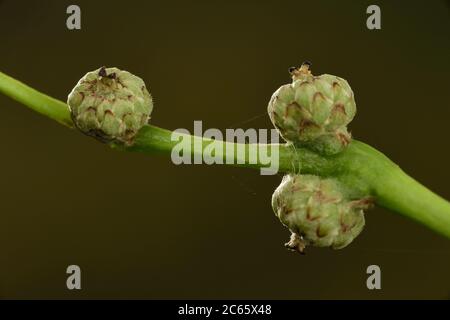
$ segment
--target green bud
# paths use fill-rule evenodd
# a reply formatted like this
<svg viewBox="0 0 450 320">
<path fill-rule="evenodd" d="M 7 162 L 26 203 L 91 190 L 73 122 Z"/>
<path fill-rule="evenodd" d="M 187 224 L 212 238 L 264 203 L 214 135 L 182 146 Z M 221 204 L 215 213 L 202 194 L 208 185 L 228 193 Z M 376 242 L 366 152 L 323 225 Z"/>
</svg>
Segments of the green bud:
<svg viewBox="0 0 450 320">
<path fill-rule="evenodd" d="M 140 78 L 126 71 L 123 71 L 116 68 L 103 68 L 87 73 L 77 84 L 68 97 L 68 104 L 70 108 L 73 121 L 79 130 L 104 142 L 116 141 L 130 145 L 138 131 L 149 121 L 153 106 L 152 98 L 146 88 L 144 81 Z"/>
<path fill-rule="evenodd" d="M 290 68 L 293 82 L 279 88 L 273 95 L 268 106 L 268 112 L 272 122 L 284 139 L 299 146 L 304 146 L 323 154 L 334 154 L 343 150 L 351 140 L 351 136 L 346 127 L 354 118 L 356 111 L 356 106 L 353 93 L 347 81 L 336 76 L 326 74 L 319 76 L 313 76 L 309 70 L 309 64 L 304 64 L 299 68 Z"/>
<path fill-rule="evenodd" d="M 291 174 L 285 176 L 281 184 L 272 195 L 272 206 L 275 213 L 282 223 L 290 229 L 293 234 L 290 241 L 286 246 L 292 249 L 302 252 L 307 245 L 337 249 L 343 248 L 352 242 L 362 230 L 365 223 L 363 210 L 369 207 L 372 203 L 371 199 L 367 198 L 352 201 L 347 199 L 339 182 L 330 178 L 325 179 L 312 175 L 297 175 Z"/>
</svg>

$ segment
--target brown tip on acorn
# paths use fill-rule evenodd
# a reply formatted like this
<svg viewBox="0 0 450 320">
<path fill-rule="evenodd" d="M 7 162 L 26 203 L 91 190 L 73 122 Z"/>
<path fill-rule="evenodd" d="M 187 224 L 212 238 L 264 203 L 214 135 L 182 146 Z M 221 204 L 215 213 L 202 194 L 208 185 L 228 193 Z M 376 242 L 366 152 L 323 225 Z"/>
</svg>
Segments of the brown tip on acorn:
<svg viewBox="0 0 450 320">
<path fill-rule="evenodd" d="M 310 67 L 311 69 L 312 63 L 309 61 L 304 61 L 299 69 L 299 73 L 300 72 L 304 74 L 311 74 Z"/>
<path fill-rule="evenodd" d="M 288 71 L 292 76 L 292 73 L 298 69 L 298 67 L 290 67 L 288 70 Z"/>
<path fill-rule="evenodd" d="M 300 255 L 304 255 L 306 254 L 305 250 L 306 246 L 306 244 L 303 238 L 296 233 L 292 232 L 291 235 L 289 242 L 285 243 L 285 246 L 288 250 L 296 252 L 302 254 Z"/>
<path fill-rule="evenodd" d="M 107 77 L 106 67 L 104 66 L 102 67 L 101 67 L 98 73 L 99 76 L 102 77 Z"/>
<path fill-rule="evenodd" d="M 310 66 L 311 68 L 312 64 L 310 61 L 304 61 L 300 67 L 291 67 L 289 68 L 289 72 L 293 80 L 295 80 L 305 75 L 311 75 Z"/>
</svg>

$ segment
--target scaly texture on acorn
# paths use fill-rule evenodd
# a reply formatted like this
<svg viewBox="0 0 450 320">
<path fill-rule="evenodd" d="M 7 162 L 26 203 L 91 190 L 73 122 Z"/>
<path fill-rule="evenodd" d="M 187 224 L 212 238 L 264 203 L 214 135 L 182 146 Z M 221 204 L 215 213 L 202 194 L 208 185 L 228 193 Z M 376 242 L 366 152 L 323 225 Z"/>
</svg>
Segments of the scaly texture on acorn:
<svg viewBox="0 0 450 320">
<path fill-rule="evenodd" d="M 113 141 L 131 145 L 136 134 L 144 125 L 148 123 L 153 107 L 152 97 L 146 88 L 144 81 L 140 78 L 126 71 L 123 71 L 116 68 L 103 68 L 87 73 L 77 84 L 68 97 L 68 104 L 70 108 L 72 118 L 77 128 L 84 133 L 94 137 L 104 142 L 109 142 Z"/>
<path fill-rule="evenodd" d="M 304 146 L 323 154 L 335 154 L 343 150 L 351 140 L 351 135 L 347 130 L 347 126 L 355 116 L 356 106 L 353 93 L 347 81 L 339 77 L 326 74 L 319 76 L 313 76 L 309 70 L 310 63 L 305 63 L 299 68 L 291 68 L 290 70 L 293 82 L 279 88 L 273 95 L 268 106 L 268 111 L 271 121 L 285 140 L 299 146 Z"/>
<path fill-rule="evenodd" d="M 307 245 L 337 249 L 344 248 L 354 240 L 363 229 L 365 222 L 363 209 L 367 209 L 373 203 L 369 197 L 357 200 L 351 200 L 347 199 L 339 182 L 330 178 L 322 178 L 312 175 L 297 175 L 291 174 L 285 176 L 281 184 L 272 195 L 272 206 L 275 213 L 282 223 L 290 229 L 292 234 L 290 242 L 286 246 L 297 251 L 302 252 Z"/>
</svg>

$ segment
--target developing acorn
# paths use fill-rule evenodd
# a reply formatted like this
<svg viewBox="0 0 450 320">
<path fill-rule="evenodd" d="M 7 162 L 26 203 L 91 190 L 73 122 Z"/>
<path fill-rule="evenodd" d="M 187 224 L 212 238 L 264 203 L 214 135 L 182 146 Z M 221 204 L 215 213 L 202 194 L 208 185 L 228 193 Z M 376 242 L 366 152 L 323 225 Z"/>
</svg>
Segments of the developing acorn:
<svg viewBox="0 0 450 320">
<path fill-rule="evenodd" d="M 313 175 L 299 175 L 291 174 L 284 176 L 281 184 L 275 191 L 272 197 L 272 206 L 276 215 L 285 226 L 292 232 L 290 241 L 285 245 L 290 249 L 303 253 L 306 246 L 327 247 L 338 249 L 346 247 L 358 236 L 363 229 L 365 222 L 363 210 L 369 208 L 372 204 L 372 199 L 366 198 L 355 200 L 348 200 L 339 182 L 334 179 L 328 178 L 324 179 Z"/>
<path fill-rule="evenodd" d="M 353 93 L 347 81 L 339 77 L 326 74 L 319 76 L 312 76 L 310 69 L 311 63 L 305 61 L 300 68 L 293 67 L 289 69 L 293 82 L 279 88 L 273 95 L 268 106 L 268 111 L 270 119 L 281 135 L 287 142 L 291 142 L 295 145 L 307 147 L 325 155 L 335 154 L 343 150 L 351 140 L 351 135 L 347 130 L 347 126 L 355 116 L 356 106 Z"/>
<path fill-rule="evenodd" d="M 68 97 L 68 104 L 70 108 L 72 118 L 77 128 L 84 133 L 94 137 L 104 142 L 119 142 L 127 145 L 131 145 L 137 132 L 149 121 L 153 106 L 152 98 L 145 85 L 144 81 L 140 78 L 126 71 L 123 71 L 116 68 L 103 68 L 87 73 L 77 84 Z"/>
</svg>

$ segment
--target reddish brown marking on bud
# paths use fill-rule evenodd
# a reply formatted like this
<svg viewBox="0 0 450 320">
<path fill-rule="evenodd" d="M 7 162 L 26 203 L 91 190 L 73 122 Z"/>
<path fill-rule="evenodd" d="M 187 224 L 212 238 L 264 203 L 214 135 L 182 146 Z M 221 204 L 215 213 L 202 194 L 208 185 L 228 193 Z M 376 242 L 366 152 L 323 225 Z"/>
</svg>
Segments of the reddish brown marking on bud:
<svg viewBox="0 0 450 320">
<path fill-rule="evenodd" d="M 295 101 L 291 103 L 285 108 L 284 116 L 287 117 L 290 110 L 293 109 L 297 109 L 301 110 L 301 106 L 296 102 Z"/>
<path fill-rule="evenodd" d="M 302 119 L 299 125 L 299 132 L 300 134 L 307 129 L 311 127 L 317 127 L 319 126 L 312 121 L 307 119 Z"/>
<path fill-rule="evenodd" d="M 313 217 L 311 215 L 311 210 L 312 210 L 311 206 L 307 206 L 306 209 L 306 216 L 307 220 L 312 221 L 314 221 L 320 218 L 320 215 Z"/>
<path fill-rule="evenodd" d="M 112 110 L 107 109 L 107 110 L 104 111 L 105 115 L 108 114 L 112 115 L 113 117 L 114 115 L 114 114 Z"/>
<path fill-rule="evenodd" d="M 333 82 L 332 86 L 334 90 L 336 87 L 340 87 L 340 84 L 337 82 Z"/>
<path fill-rule="evenodd" d="M 338 198 L 330 197 L 325 194 L 320 190 L 317 190 L 314 194 L 314 196 L 316 199 L 318 201 L 325 204 L 326 203 L 335 203 L 339 202 L 340 199 Z"/>
<path fill-rule="evenodd" d="M 335 104 L 333 108 L 333 112 L 338 112 L 342 113 L 346 115 L 345 107 L 342 103 L 338 103 L 336 104 Z"/>
<path fill-rule="evenodd" d="M 337 137 L 339 141 L 340 141 L 343 146 L 344 146 L 348 145 L 350 141 L 350 137 L 347 135 L 343 133 L 337 133 Z"/>
<path fill-rule="evenodd" d="M 359 200 L 352 201 L 350 204 L 352 207 L 357 208 L 364 209 L 368 209 L 374 206 L 375 200 L 373 197 L 366 197 Z"/>
<path fill-rule="evenodd" d="M 323 100 L 325 99 L 324 95 L 320 92 L 316 92 L 313 97 L 313 101 L 314 101 L 319 98 Z"/>
<path fill-rule="evenodd" d="M 349 229 L 350 229 L 348 225 L 344 223 L 343 219 L 343 215 L 341 211 L 340 214 L 340 224 L 342 232 L 346 233 Z"/>
</svg>

